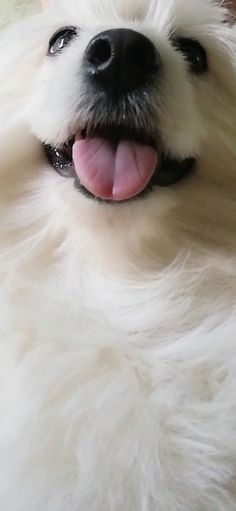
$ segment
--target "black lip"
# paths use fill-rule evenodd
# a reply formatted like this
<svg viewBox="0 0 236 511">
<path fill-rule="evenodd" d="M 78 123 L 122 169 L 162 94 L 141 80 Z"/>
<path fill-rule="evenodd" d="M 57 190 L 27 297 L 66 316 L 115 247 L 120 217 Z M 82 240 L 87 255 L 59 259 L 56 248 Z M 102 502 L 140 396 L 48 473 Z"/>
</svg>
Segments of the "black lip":
<svg viewBox="0 0 236 511">
<path fill-rule="evenodd" d="M 154 186 L 166 187 L 174 184 L 178 182 L 189 175 L 193 168 L 196 160 L 192 157 L 181 160 L 162 154 L 160 161 L 150 181 L 146 187 L 141 193 L 129 200 L 133 200 L 138 198 L 142 198 L 152 191 Z M 64 178 L 74 178 L 74 184 L 85 196 L 104 202 L 112 203 L 112 200 L 106 200 L 96 197 L 91 193 L 81 184 L 75 171 L 72 159 L 72 148 L 74 141 L 74 137 L 60 149 L 44 143 L 44 151 L 48 161 L 53 168 Z M 88 132 L 85 128 L 82 133 L 85 136 L 93 136 L 97 135 L 108 138 L 115 146 L 120 139 L 131 139 L 141 143 L 148 144 L 155 149 L 158 149 L 153 137 L 149 136 L 141 131 L 135 133 L 130 130 L 118 128 L 114 129 L 100 128 L 96 133 Z"/>
</svg>

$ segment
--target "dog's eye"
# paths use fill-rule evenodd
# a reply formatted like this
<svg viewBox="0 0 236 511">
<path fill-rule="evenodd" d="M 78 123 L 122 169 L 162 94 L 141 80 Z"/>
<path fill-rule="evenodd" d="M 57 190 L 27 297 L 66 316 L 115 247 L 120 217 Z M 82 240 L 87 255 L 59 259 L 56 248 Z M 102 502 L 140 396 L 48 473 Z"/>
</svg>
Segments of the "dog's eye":
<svg viewBox="0 0 236 511">
<path fill-rule="evenodd" d="M 196 74 L 202 74 L 208 70 L 208 62 L 206 50 L 203 47 L 198 41 L 187 38 L 179 38 L 174 41 L 174 45 L 177 49 L 182 52 L 185 58 L 189 65 L 191 71 Z"/>
<path fill-rule="evenodd" d="M 64 47 L 69 44 L 72 39 L 77 35 L 78 31 L 76 27 L 70 26 L 71 27 L 66 27 L 62 29 L 61 29 L 54 34 L 50 40 L 49 45 L 48 51 L 48 55 L 55 55 L 63 50 Z"/>
</svg>

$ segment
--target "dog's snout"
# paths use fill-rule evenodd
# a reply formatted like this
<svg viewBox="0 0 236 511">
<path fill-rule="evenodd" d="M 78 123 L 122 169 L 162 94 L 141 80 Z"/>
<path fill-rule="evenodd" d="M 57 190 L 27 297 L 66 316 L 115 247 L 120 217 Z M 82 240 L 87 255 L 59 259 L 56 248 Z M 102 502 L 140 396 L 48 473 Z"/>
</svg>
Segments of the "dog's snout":
<svg viewBox="0 0 236 511">
<path fill-rule="evenodd" d="M 108 87 L 121 93 L 129 92 L 138 88 L 150 81 L 157 72 L 160 66 L 160 56 L 153 44 L 147 37 L 135 31 L 128 29 L 114 29 L 100 33 L 90 41 L 85 54 L 85 62 L 86 72 L 90 79 L 105 88 Z"/>
</svg>

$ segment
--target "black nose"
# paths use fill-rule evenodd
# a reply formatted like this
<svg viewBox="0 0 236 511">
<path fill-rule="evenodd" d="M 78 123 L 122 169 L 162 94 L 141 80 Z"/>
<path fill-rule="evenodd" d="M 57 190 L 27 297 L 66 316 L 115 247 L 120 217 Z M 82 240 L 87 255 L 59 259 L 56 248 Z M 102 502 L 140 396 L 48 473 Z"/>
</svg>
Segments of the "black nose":
<svg viewBox="0 0 236 511">
<path fill-rule="evenodd" d="M 84 60 L 87 74 L 92 81 L 103 88 L 108 88 L 113 92 L 117 92 L 120 94 L 132 91 L 150 82 L 159 69 L 161 63 L 159 54 L 150 40 L 145 36 L 135 31 L 128 29 L 113 29 L 101 33 L 92 39 L 87 47 Z"/>
</svg>

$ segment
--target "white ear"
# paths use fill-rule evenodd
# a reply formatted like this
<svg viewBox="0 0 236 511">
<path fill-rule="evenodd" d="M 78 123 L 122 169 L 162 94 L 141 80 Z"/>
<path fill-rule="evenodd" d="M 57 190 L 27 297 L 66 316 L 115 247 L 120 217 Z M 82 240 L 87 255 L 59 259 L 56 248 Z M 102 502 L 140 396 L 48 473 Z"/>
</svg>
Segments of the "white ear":
<svg viewBox="0 0 236 511">
<path fill-rule="evenodd" d="M 41 0 L 41 4 L 44 9 L 48 4 L 48 1 L 46 0 Z"/>
</svg>

